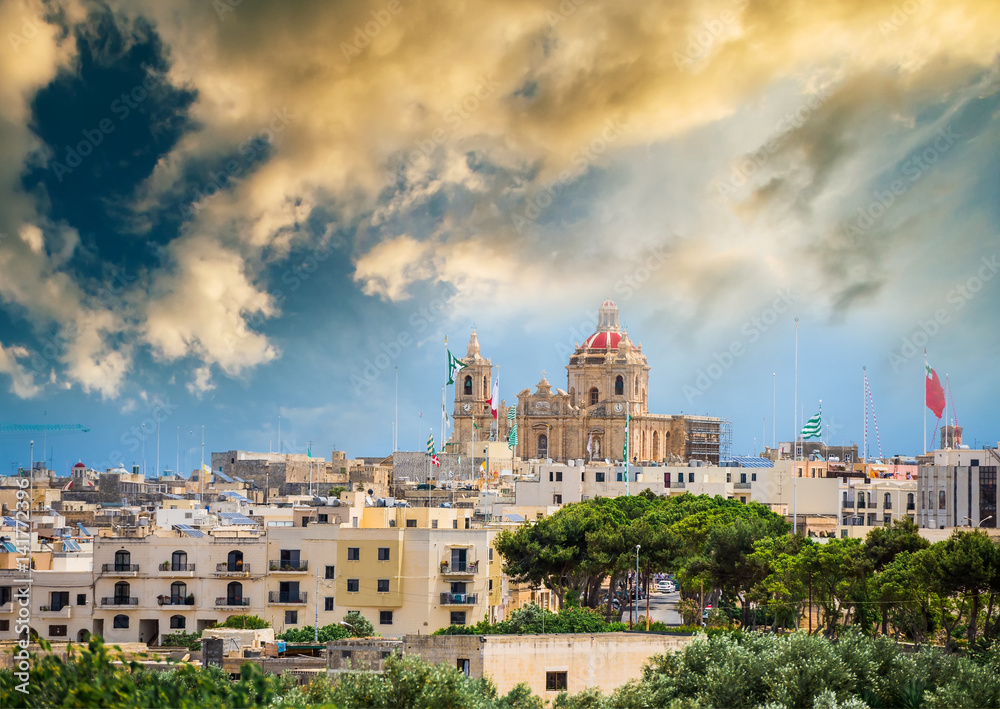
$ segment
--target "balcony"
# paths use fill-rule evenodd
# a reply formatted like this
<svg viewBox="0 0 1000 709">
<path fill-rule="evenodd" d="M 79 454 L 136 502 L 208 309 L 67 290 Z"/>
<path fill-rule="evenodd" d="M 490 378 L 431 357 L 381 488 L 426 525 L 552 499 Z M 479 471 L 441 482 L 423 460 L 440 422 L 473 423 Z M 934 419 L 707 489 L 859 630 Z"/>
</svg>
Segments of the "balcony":
<svg viewBox="0 0 1000 709">
<path fill-rule="evenodd" d="M 183 605 L 190 606 L 194 605 L 195 600 L 193 594 L 185 597 L 171 596 L 159 596 L 157 600 L 158 605 L 162 606 L 166 605 L 173 606 Z"/>
<path fill-rule="evenodd" d="M 239 576 L 248 575 L 250 572 L 250 564 L 230 564 L 227 562 L 223 562 L 216 565 L 216 575 L 229 576 Z"/>
<path fill-rule="evenodd" d="M 231 608 L 240 608 L 250 606 L 250 598 L 240 598 L 216 597 L 215 606 L 220 609 Z"/>
<path fill-rule="evenodd" d="M 193 577 L 195 570 L 195 564 L 191 563 L 178 563 L 164 562 L 158 566 L 159 570 L 168 576 Z"/>
<path fill-rule="evenodd" d="M 906 511 L 908 512 L 912 511 L 915 511 L 915 503 L 907 503 L 906 506 Z"/>
<path fill-rule="evenodd" d="M 444 592 L 440 594 L 440 605 L 475 605 L 477 602 L 477 594 L 465 594 Z"/>
<path fill-rule="evenodd" d="M 107 605 L 114 606 L 129 606 L 138 605 L 139 601 L 138 597 L 119 597 L 105 597 L 101 599 L 101 605 L 103 606 Z"/>
<path fill-rule="evenodd" d="M 308 560 L 273 560 L 269 562 L 269 570 L 273 572 L 280 572 L 299 573 L 308 571 Z"/>
<path fill-rule="evenodd" d="M 102 564 L 102 573 L 109 576 L 135 576 L 139 570 L 139 565 L 135 564 Z"/>
<path fill-rule="evenodd" d="M 686 486 L 685 481 L 680 480 L 670 482 L 670 489 L 684 489 Z"/>
<path fill-rule="evenodd" d="M 51 619 L 59 618 L 68 619 L 72 617 L 72 606 L 67 604 L 58 609 L 53 609 L 52 607 L 43 605 L 38 608 L 44 618 Z"/>
<path fill-rule="evenodd" d="M 461 575 L 473 575 L 478 573 L 478 560 L 473 562 L 453 564 L 447 561 L 441 562 L 440 569 L 440 575 L 456 576 Z"/>
<path fill-rule="evenodd" d="M 737 482 L 732 484 L 735 490 L 751 490 L 751 482 Z"/>
<path fill-rule="evenodd" d="M 272 604 L 305 604 L 307 601 L 307 593 L 303 592 L 290 592 L 270 591 L 268 594 L 268 602 Z"/>
<path fill-rule="evenodd" d="M 879 506 L 878 505 L 876 501 L 869 501 L 867 507 L 869 509 L 875 509 Z"/>
<path fill-rule="evenodd" d="M 892 505 L 891 501 L 887 502 L 883 505 L 883 509 L 887 510 L 891 510 L 892 509 Z"/>
</svg>

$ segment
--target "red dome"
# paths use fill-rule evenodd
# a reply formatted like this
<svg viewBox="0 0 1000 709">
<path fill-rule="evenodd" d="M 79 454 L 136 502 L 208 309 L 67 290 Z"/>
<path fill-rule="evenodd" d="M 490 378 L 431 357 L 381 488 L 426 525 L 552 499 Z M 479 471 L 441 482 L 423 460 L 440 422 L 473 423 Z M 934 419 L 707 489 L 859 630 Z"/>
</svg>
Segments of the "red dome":
<svg viewBox="0 0 1000 709">
<path fill-rule="evenodd" d="M 79 462 L 73 466 L 73 469 L 85 469 L 86 467 L 82 462 Z"/>
<path fill-rule="evenodd" d="M 617 349 L 622 334 L 618 332 L 597 332 L 591 336 L 584 342 L 583 347 L 589 349 L 599 349 L 603 350 L 608 348 Z M 610 346 L 608 341 L 610 338 Z"/>
</svg>

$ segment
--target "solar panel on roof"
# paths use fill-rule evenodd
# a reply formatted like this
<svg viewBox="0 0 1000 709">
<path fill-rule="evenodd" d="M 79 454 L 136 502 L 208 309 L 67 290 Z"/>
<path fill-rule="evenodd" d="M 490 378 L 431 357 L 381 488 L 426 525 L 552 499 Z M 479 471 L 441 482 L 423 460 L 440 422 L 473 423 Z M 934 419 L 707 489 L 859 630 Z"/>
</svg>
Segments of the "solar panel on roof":
<svg viewBox="0 0 1000 709">
<path fill-rule="evenodd" d="M 733 461 L 737 463 L 740 467 L 749 468 L 768 468 L 773 467 L 773 461 L 765 458 L 750 456 L 734 456 Z"/>
<path fill-rule="evenodd" d="M 174 529 L 180 532 L 185 535 L 192 537 L 204 537 L 205 535 L 202 531 L 195 529 L 189 525 L 180 524 L 178 525 L 174 525 Z"/>
<path fill-rule="evenodd" d="M 83 550 L 78 543 L 74 540 L 63 540 L 63 551 L 69 551 L 80 552 Z"/>
<path fill-rule="evenodd" d="M 259 526 L 257 522 L 240 513 L 232 512 L 221 512 L 217 515 L 222 519 L 230 520 L 232 524 L 246 525 Z"/>
<path fill-rule="evenodd" d="M 247 482 L 244 479 L 238 476 L 233 476 L 233 478 L 238 482 L 243 483 Z"/>
<path fill-rule="evenodd" d="M 5 541 L 2 544 L 3 549 L 8 552 L 19 554 L 19 550 L 10 542 Z"/>
<path fill-rule="evenodd" d="M 27 523 L 23 521 L 17 520 L 16 518 L 9 516 L 4 516 L 3 519 L 5 524 L 12 527 L 27 527 Z"/>
<path fill-rule="evenodd" d="M 169 499 L 178 499 L 176 500 L 185 499 L 181 496 L 176 494 L 168 493 L 163 493 L 162 496 Z"/>
<path fill-rule="evenodd" d="M 93 536 L 93 535 L 83 524 L 79 523 L 77 523 L 77 525 L 81 532 L 86 536 Z"/>
<path fill-rule="evenodd" d="M 214 473 L 217 479 L 218 478 L 228 483 L 232 483 L 233 479 L 220 471 L 217 471 Z"/>
<path fill-rule="evenodd" d="M 504 515 L 504 517 L 510 521 L 515 522 L 521 522 L 526 521 L 524 517 L 520 515 L 515 513 L 514 513 Z"/>
<path fill-rule="evenodd" d="M 224 491 L 220 493 L 220 497 L 224 497 L 238 500 L 249 504 L 250 500 L 242 494 L 230 491 Z"/>
</svg>

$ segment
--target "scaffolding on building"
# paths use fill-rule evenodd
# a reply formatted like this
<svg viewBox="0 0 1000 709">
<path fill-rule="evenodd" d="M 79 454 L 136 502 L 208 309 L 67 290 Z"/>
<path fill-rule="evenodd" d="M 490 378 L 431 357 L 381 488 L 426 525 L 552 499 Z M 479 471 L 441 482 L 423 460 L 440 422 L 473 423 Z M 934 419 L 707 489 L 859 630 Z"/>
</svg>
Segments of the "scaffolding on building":
<svg viewBox="0 0 1000 709">
<path fill-rule="evenodd" d="M 732 461 L 732 419 L 728 418 L 723 418 L 720 423 L 719 448 L 719 458 L 720 464 L 724 461 Z"/>
<path fill-rule="evenodd" d="M 700 460 L 718 465 L 720 460 L 721 451 L 720 446 L 722 442 L 724 430 L 728 432 L 728 444 L 727 455 L 731 455 L 731 420 L 711 417 L 686 417 L 686 460 Z"/>
</svg>

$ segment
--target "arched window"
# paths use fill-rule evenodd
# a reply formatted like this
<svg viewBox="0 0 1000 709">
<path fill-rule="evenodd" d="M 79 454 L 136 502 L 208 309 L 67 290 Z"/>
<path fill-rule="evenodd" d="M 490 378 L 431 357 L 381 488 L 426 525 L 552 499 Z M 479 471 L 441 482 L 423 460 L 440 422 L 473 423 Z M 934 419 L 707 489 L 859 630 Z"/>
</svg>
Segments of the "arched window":
<svg viewBox="0 0 1000 709">
<path fill-rule="evenodd" d="M 466 375 L 464 381 L 463 390 L 463 394 L 468 395 L 472 395 L 473 392 L 472 379 L 471 375 Z"/>
<path fill-rule="evenodd" d="M 242 584 L 239 582 L 230 582 L 227 586 L 227 605 L 238 605 L 242 604 Z"/>
<path fill-rule="evenodd" d="M 842 501 L 843 506 L 847 506 L 848 504 L 848 495 L 847 491 L 844 491 L 843 494 L 843 503 Z"/>
<path fill-rule="evenodd" d="M 113 623 L 113 627 L 117 629 L 125 629 L 129 628 L 129 616 L 122 614 L 114 616 Z"/>
<path fill-rule="evenodd" d="M 886 509 L 891 509 L 892 505 L 891 504 L 891 495 L 887 491 L 884 495 L 884 502 L 883 507 Z"/>
<path fill-rule="evenodd" d="M 187 555 L 185 551 L 179 550 L 172 553 L 171 562 L 171 571 L 187 571 Z"/>
<path fill-rule="evenodd" d="M 243 552 L 238 550 L 234 550 L 229 553 L 227 559 L 227 571 L 243 571 Z"/>
<path fill-rule="evenodd" d="M 130 551 L 120 550 L 115 553 L 114 571 L 130 571 Z"/>
<path fill-rule="evenodd" d="M 175 605 L 184 604 L 187 594 L 186 584 L 183 582 L 177 581 L 171 584 L 170 594 L 171 604 Z"/>
<path fill-rule="evenodd" d="M 634 380 L 634 394 L 638 394 L 639 392 L 639 383 L 637 375 Z"/>
<path fill-rule="evenodd" d="M 184 629 L 186 626 L 186 620 L 184 616 L 180 615 L 172 615 L 169 622 L 171 629 Z"/>
<path fill-rule="evenodd" d="M 616 377 L 614 390 L 616 395 L 623 395 L 624 391 L 624 382 L 623 377 L 620 375 Z"/>
<path fill-rule="evenodd" d="M 914 509 L 915 505 L 914 504 L 914 493 L 908 493 L 907 498 L 907 509 L 909 510 Z"/>
<path fill-rule="evenodd" d="M 128 604 L 130 597 L 130 583 L 121 580 L 120 582 L 116 583 L 114 589 L 114 604 Z"/>
<path fill-rule="evenodd" d="M 866 507 L 865 493 L 862 491 L 858 493 L 858 508 L 862 508 Z"/>
<path fill-rule="evenodd" d="M 653 460 L 660 460 L 659 447 L 659 439 L 658 432 L 654 430 L 652 436 L 652 456 Z"/>
<path fill-rule="evenodd" d="M 599 390 L 595 387 L 590 389 L 589 396 L 590 394 L 590 405 L 596 405 L 599 401 Z"/>
<path fill-rule="evenodd" d="M 543 433 L 538 435 L 537 440 L 537 450 L 536 457 L 540 459 L 544 459 L 548 457 L 548 442 L 546 434 Z"/>
</svg>

